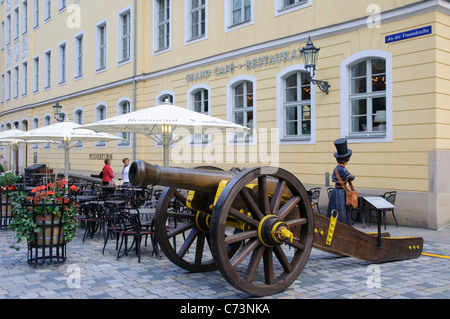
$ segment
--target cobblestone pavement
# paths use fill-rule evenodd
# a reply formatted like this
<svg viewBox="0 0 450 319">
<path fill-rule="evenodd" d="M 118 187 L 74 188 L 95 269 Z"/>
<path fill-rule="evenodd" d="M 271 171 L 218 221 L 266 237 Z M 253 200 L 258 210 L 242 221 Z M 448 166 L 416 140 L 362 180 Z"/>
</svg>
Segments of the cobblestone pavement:
<svg viewBox="0 0 450 319">
<path fill-rule="evenodd" d="M 217 271 L 201 273 L 190 273 L 174 265 L 166 258 L 159 259 L 152 255 L 150 246 L 144 247 L 140 264 L 133 252 L 116 261 L 114 243 L 108 244 L 105 254 L 102 256 L 103 240 L 100 235 L 81 243 L 82 233 L 81 229 L 76 239 L 67 246 L 68 259 L 64 264 L 33 267 L 27 264 L 27 249 L 24 243 L 19 244 L 21 250 L 17 251 L 9 247 L 14 241 L 14 233 L 10 230 L 0 232 L 0 299 L 130 299 L 134 298 L 157 299 L 241 299 L 252 297 L 235 289 Z M 450 277 L 448 273 L 450 266 L 450 259 L 423 255 L 419 259 L 373 265 L 350 257 L 339 257 L 313 249 L 306 267 L 296 281 L 284 292 L 262 298 L 267 299 L 382 299 L 450 298 Z M 422 236 L 424 240 L 424 252 L 439 255 L 450 256 L 450 229 L 435 231 L 401 227 L 387 226 L 391 236 Z"/>
</svg>

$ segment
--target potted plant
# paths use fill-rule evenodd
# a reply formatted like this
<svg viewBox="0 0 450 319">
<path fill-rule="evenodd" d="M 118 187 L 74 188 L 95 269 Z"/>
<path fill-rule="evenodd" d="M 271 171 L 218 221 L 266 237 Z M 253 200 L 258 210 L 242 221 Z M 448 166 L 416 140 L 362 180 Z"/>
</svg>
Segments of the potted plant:
<svg viewBox="0 0 450 319">
<path fill-rule="evenodd" d="M 65 245 L 70 242 L 75 237 L 78 225 L 75 203 L 68 196 L 67 192 L 76 192 L 77 188 L 73 184 L 70 188 L 66 188 L 67 182 L 63 179 L 48 184 L 35 187 L 32 191 L 30 195 L 22 195 L 15 198 L 16 204 L 13 209 L 14 217 L 9 227 L 15 231 L 17 244 L 26 239 L 29 252 L 28 257 L 28 263 L 34 263 L 38 260 L 46 261 L 46 259 L 55 257 L 56 262 L 65 261 Z M 33 258 L 33 248 L 36 253 Z"/>
<path fill-rule="evenodd" d="M 13 193 L 11 192 L 15 190 L 14 184 L 19 180 L 18 176 L 11 172 L 0 174 L 0 190 L 1 194 L 0 201 L 0 228 L 5 228 L 8 226 L 11 219 L 13 215 L 12 216 L 11 196 Z"/>
</svg>

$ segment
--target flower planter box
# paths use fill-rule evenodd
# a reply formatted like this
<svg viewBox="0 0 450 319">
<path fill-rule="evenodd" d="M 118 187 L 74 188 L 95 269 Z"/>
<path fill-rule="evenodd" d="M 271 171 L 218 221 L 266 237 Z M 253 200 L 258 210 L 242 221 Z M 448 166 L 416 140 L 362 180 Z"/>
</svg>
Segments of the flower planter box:
<svg viewBox="0 0 450 319">
<path fill-rule="evenodd" d="M 42 264 L 61 263 L 66 261 L 66 243 L 64 237 L 64 225 L 59 216 L 53 214 L 47 215 L 42 215 L 38 214 L 35 217 L 36 226 L 40 229 L 34 235 L 28 243 L 28 263 L 33 265 Z"/>
</svg>

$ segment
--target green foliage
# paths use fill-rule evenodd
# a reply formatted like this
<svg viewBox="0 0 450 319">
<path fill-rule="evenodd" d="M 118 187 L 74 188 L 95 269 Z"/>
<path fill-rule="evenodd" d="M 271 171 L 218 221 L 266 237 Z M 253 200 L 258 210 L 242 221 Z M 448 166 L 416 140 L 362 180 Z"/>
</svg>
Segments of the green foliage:
<svg viewBox="0 0 450 319">
<path fill-rule="evenodd" d="M 50 183 L 46 186 L 44 185 L 36 187 L 32 191 L 32 197 L 26 194 L 17 192 L 14 197 L 15 204 L 12 210 L 14 217 L 9 227 L 15 231 L 17 243 L 24 239 L 28 242 L 31 242 L 40 230 L 36 223 L 36 216 L 56 215 L 60 217 L 63 224 L 64 234 L 64 238 L 67 244 L 75 237 L 78 225 L 76 217 L 76 209 L 75 204 L 65 193 L 66 189 L 65 187 L 66 183 L 64 179 L 54 183 Z M 76 188 L 72 187 L 68 190 L 76 192 Z"/>
<path fill-rule="evenodd" d="M 0 175 L 0 187 L 11 186 L 12 186 L 19 180 L 19 176 L 11 172 L 10 172 Z"/>
</svg>

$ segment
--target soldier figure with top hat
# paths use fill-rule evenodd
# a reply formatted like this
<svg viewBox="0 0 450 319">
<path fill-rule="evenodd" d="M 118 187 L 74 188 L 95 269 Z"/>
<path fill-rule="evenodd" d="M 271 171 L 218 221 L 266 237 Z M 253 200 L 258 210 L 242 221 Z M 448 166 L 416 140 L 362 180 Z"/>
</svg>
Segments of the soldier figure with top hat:
<svg viewBox="0 0 450 319">
<path fill-rule="evenodd" d="M 330 198 L 327 213 L 327 217 L 330 218 L 331 212 L 335 209 L 338 213 L 338 221 L 348 225 L 353 225 L 350 208 L 346 206 L 346 190 L 342 186 L 339 181 L 336 175 L 336 171 L 334 168 L 332 176 L 332 181 L 336 184 L 330 196 Z M 335 157 L 338 164 L 337 167 L 337 171 L 341 178 L 344 183 L 355 180 L 355 176 L 353 175 L 347 170 L 346 165 L 350 159 L 353 151 L 347 148 L 347 140 L 344 138 L 340 138 L 334 142 L 337 151 L 334 154 L 334 158 Z"/>
</svg>

